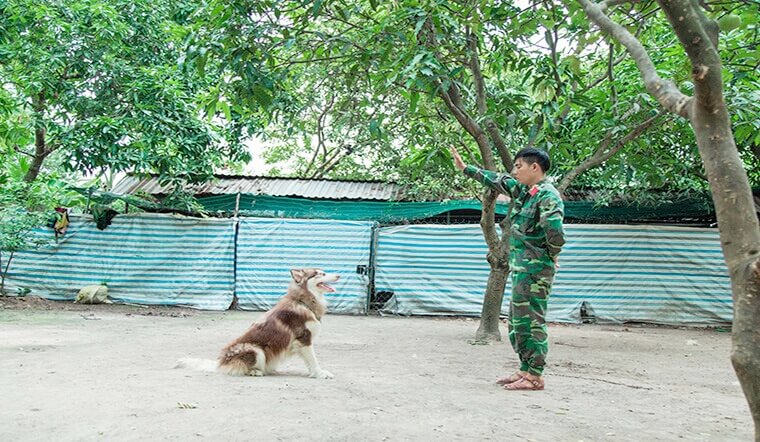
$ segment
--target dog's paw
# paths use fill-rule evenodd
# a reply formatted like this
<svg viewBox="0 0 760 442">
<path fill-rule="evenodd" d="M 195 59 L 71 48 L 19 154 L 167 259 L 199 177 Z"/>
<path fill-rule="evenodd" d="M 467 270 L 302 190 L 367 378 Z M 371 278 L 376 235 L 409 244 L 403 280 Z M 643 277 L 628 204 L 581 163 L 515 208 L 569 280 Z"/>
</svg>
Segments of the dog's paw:
<svg viewBox="0 0 760 442">
<path fill-rule="evenodd" d="M 334 377 L 333 374 L 326 370 L 321 369 L 309 374 L 309 377 L 319 379 L 331 379 Z"/>
<path fill-rule="evenodd" d="M 263 371 L 256 369 L 254 369 L 249 372 L 249 376 L 260 377 L 265 376 L 265 374 Z"/>
</svg>

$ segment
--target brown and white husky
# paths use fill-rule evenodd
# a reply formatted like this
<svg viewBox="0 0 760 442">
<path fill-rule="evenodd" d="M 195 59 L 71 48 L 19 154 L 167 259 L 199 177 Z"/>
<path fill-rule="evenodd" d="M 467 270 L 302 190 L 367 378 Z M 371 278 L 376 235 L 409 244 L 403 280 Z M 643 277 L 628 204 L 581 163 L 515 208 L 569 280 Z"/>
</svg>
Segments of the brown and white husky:
<svg viewBox="0 0 760 442">
<path fill-rule="evenodd" d="M 339 281 L 339 274 L 327 274 L 320 269 L 291 269 L 292 280 L 284 297 L 256 323 L 251 326 L 246 332 L 223 348 L 217 361 L 188 358 L 179 360 L 175 368 L 188 368 L 206 371 L 217 371 L 232 375 L 242 375 L 261 376 L 273 373 L 280 362 L 291 356 L 298 355 L 305 361 L 310 377 L 324 379 L 334 377 L 331 373 L 319 367 L 314 351 L 313 342 L 320 329 L 321 319 L 326 311 L 326 302 L 324 294 L 336 290 L 327 283 Z"/>
</svg>

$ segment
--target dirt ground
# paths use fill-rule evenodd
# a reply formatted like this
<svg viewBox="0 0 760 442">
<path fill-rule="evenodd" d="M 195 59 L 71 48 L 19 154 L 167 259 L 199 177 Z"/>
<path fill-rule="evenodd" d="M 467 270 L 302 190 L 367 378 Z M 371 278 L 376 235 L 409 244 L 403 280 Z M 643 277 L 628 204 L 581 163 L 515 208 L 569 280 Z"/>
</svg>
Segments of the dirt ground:
<svg viewBox="0 0 760 442">
<path fill-rule="evenodd" d="M 235 377 L 171 368 L 179 357 L 214 358 L 222 345 L 239 334 L 262 313 L 240 312 L 203 312 L 185 309 L 106 305 L 84 306 L 29 298 L 23 301 L 0 297 L 0 441 L 67 440 L 333 440 L 344 441 L 445 440 L 626 441 L 678 440 L 751 441 L 751 421 L 748 408 L 729 363 L 730 335 L 726 331 L 614 325 L 552 325 L 545 392 L 507 392 L 496 386 L 493 381 L 515 369 L 515 358 L 508 344 L 474 345 L 468 343 L 477 325 L 475 320 L 327 315 L 315 347 L 322 366 L 336 375 L 333 380 L 306 379 L 304 364 L 296 360 L 282 366 L 282 374 L 265 378 Z"/>
</svg>

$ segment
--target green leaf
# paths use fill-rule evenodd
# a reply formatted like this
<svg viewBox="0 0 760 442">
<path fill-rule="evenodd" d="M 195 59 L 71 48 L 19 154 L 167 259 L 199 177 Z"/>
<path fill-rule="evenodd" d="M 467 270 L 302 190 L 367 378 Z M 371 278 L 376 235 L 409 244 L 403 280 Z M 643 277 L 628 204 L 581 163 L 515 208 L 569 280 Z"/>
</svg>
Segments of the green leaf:
<svg viewBox="0 0 760 442">
<path fill-rule="evenodd" d="M 312 10 L 312 15 L 316 18 L 319 14 L 321 10 L 322 6 L 322 0 L 315 0 L 314 3 Z"/>
<path fill-rule="evenodd" d="M 272 96 L 269 90 L 256 84 L 253 88 L 253 92 L 254 98 L 262 107 L 267 108 L 272 104 Z"/>
<path fill-rule="evenodd" d="M 420 97 L 419 93 L 415 90 L 413 90 L 410 94 L 410 107 L 409 109 L 410 113 L 415 113 L 417 110 L 417 105 Z"/>
<path fill-rule="evenodd" d="M 230 108 L 229 104 L 223 101 L 219 101 L 221 102 L 218 102 L 217 108 L 221 108 L 224 114 L 226 121 L 231 122 L 232 122 L 232 117 Z"/>
</svg>

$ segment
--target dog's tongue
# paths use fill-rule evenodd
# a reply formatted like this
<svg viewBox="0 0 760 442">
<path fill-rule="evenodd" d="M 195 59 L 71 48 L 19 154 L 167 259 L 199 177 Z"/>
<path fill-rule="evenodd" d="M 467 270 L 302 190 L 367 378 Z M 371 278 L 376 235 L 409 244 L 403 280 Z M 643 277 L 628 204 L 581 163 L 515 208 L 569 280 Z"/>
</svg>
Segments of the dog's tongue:
<svg viewBox="0 0 760 442">
<path fill-rule="evenodd" d="M 325 283 L 321 283 L 317 285 L 319 286 L 326 290 L 330 292 L 335 292 L 336 290 L 332 287 L 329 285 Z"/>
</svg>

